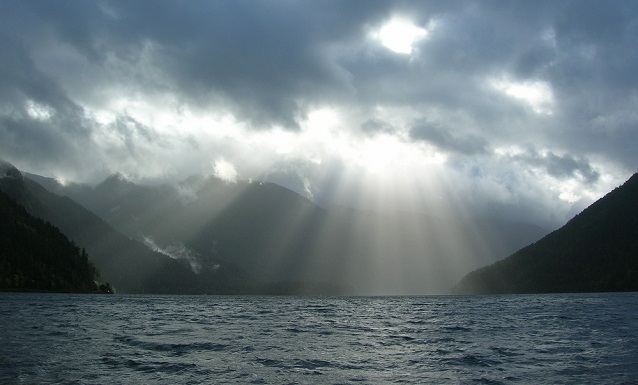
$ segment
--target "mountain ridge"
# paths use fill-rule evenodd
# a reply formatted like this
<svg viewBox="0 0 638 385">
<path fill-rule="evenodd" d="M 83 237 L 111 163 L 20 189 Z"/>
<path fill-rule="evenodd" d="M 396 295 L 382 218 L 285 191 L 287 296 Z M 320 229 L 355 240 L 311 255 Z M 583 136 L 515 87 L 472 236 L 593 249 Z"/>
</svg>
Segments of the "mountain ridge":
<svg viewBox="0 0 638 385">
<path fill-rule="evenodd" d="M 55 194 L 28 178 L 23 178 L 19 170 L 8 163 L 3 161 L 0 169 L 4 176 L 0 181 L 0 189 L 24 207 L 32 215 L 52 223 L 77 244 L 85 248 L 106 279 L 110 281 L 117 290 L 124 293 L 219 293 L 232 292 L 242 289 L 233 284 L 240 280 L 244 273 L 232 266 L 207 270 L 204 274 L 194 275 L 186 262 L 175 260 L 164 254 L 152 250 L 138 241 L 119 233 L 102 219 L 89 210 L 76 203 L 68 197 Z"/>
<path fill-rule="evenodd" d="M 458 279 L 465 264 L 491 260 L 507 255 L 548 232 L 534 225 L 518 224 L 494 218 L 480 218 L 464 222 L 455 217 L 446 218 L 434 217 L 421 213 L 399 212 L 380 212 L 350 208 L 322 208 L 294 191 L 272 183 L 239 181 L 230 184 L 212 177 L 192 176 L 177 185 L 140 186 L 125 179 L 112 176 L 93 187 L 70 184 L 63 185 L 50 178 L 33 176 L 58 194 L 67 195 L 91 210 L 120 232 L 136 239 L 150 238 L 159 248 L 184 247 L 193 251 L 193 255 L 208 255 L 224 263 L 236 265 L 254 282 L 321 282 L 337 287 L 352 287 L 358 294 L 407 294 L 444 293 L 453 280 Z"/>
<path fill-rule="evenodd" d="M 113 290 L 109 283 L 104 283 L 98 270 L 89 260 L 85 250 L 78 247 L 50 223 L 29 215 L 25 209 L 3 192 L 0 191 L 0 245 L 0 291 L 40 291 L 94 293 L 112 293 Z"/>
<path fill-rule="evenodd" d="M 625 291 L 638 291 L 638 172 L 622 185 L 616 188 L 574 217 L 562 227 L 536 242 L 527 246 L 508 257 L 491 265 L 480 268 L 463 277 L 453 288 L 453 292 L 459 294 L 520 293 L 566 292 Z"/>
</svg>

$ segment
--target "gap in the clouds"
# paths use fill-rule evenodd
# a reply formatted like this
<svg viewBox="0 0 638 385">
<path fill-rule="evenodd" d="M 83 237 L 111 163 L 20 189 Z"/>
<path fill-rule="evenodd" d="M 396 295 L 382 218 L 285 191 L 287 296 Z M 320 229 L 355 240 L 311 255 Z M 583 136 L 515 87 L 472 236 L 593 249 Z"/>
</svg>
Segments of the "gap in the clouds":
<svg viewBox="0 0 638 385">
<path fill-rule="evenodd" d="M 380 26 L 378 30 L 371 32 L 370 35 L 373 39 L 378 41 L 381 45 L 395 53 L 408 55 L 413 52 L 415 44 L 428 36 L 429 31 L 425 28 L 415 25 L 409 18 L 402 16 L 394 16 L 386 21 Z"/>
</svg>

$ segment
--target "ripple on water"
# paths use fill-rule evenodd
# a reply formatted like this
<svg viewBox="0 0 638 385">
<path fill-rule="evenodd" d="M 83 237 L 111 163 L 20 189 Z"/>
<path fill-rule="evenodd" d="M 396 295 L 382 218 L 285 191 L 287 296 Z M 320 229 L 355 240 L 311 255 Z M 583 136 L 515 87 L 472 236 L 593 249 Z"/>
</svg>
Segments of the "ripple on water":
<svg viewBox="0 0 638 385">
<path fill-rule="evenodd" d="M 360 383 L 536 383 L 540 377 L 545 383 L 638 384 L 638 294 L 612 294 L 526 296 L 341 298 L 261 297 L 86 296 L 24 294 L 0 294 L 0 383 L 220 383 L 239 384 L 254 383 L 337 384 Z"/>
</svg>

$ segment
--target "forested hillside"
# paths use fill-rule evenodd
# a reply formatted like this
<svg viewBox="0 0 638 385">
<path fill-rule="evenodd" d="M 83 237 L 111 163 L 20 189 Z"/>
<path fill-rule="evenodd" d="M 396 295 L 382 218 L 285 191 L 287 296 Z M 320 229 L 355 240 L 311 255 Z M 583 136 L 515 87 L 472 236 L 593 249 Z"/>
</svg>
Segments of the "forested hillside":
<svg viewBox="0 0 638 385">
<path fill-rule="evenodd" d="M 29 215 L 23 207 L 19 205 L 5 194 L 0 191 L 0 262 L 0 290 L 11 291 L 49 291 L 72 292 L 113 292 L 108 283 L 103 283 L 99 273 L 93 264 L 88 259 L 87 253 L 72 242 L 55 227 L 49 223 Z"/>
<path fill-rule="evenodd" d="M 92 261 L 100 270 L 102 274 L 119 292 L 130 293 L 164 293 L 183 294 L 206 293 L 233 293 L 244 288 L 238 283 L 241 279 L 242 272 L 229 265 L 219 265 L 216 261 L 208 259 L 202 261 L 198 275 L 194 272 L 186 261 L 174 259 L 165 254 L 151 250 L 143 244 L 116 231 L 96 215 L 67 197 L 63 197 L 52 193 L 35 182 L 23 177 L 20 171 L 7 162 L 0 162 L 0 192 L 4 192 L 26 209 L 29 214 L 53 224 L 81 248 L 85 248 Z"/>
<path fill-rule="evenodd" d="M 611 291 L 638 291 L 638 174 L 634 174 L 626 183 L 612 191 L 579 214 L 561 228 L 548 235 L 539 241 L 490 266 L 479 269 L 467 275 L 454 287 L 453 292 L 461 294 L 498 293 L 588 292 Z"/>
</svg>

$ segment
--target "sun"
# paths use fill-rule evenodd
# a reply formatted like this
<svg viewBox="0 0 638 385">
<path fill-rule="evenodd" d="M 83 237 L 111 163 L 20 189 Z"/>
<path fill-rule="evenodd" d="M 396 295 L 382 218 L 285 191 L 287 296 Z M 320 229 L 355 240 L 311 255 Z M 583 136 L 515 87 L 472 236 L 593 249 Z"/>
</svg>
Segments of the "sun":
<svg viewBox="0 0 638 385">
<path fill-rule="evenodd" d="M 404 54 L 412 54 L 414 44 L 427 36 L 428 32 L 426 29 L 420 27 L 405 19 L 397 18 L 393 18 L 381 27 L 379 31 L 374 34 L 374 36 L 381 44 L 395 53 Z"/>
</svg>

